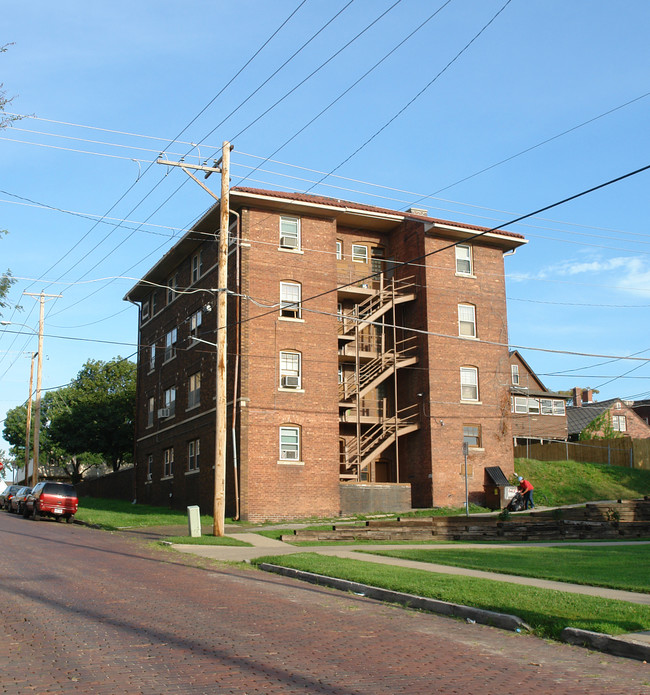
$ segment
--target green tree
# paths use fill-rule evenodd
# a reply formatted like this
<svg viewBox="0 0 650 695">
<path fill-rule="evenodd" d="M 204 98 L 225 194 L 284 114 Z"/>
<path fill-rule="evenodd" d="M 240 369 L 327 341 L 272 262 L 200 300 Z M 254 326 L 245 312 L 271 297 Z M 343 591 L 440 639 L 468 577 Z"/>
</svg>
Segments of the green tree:
<svg viewBox="0 0 650 695">
<path fill-rule="evenodd" d="M 609 411 L 605 411 L 595 418 L 580 432 L 579 441 L 585 441 L 599 439 L 608 439 L 619 438 L 623 436 L 620 431 L 614 430 Z"/>
<path fill-rule="evenodd" d="M 123 463 L 132 461 L 134 434 L 135 397 L 136 381 L 136 365 L 129 361 L 118 357 L 110 361 L 88 360 L 71 384 L 57 391 L 57 407 L 52 410 L 49 425 L 49 435 L 54 443 L 77 458 L 90 454 L 100 455 L 113 471 L 117 471 Z"/>
</svg>

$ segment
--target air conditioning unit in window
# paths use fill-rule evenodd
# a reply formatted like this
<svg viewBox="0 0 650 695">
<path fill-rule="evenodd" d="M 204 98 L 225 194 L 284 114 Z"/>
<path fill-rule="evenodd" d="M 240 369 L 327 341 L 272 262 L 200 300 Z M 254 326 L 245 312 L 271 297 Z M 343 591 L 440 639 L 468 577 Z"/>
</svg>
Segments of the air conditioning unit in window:
<svg viewBox="0 0 650 695">
<path fill-rule="evenodd" d="M 287 451 L 283 451 L 283 459 L 286 460 L 297 460 L 298 458 L 298 452 L 295 450 L 285 450 Z"/>
<path fill-rule="evenodd" d="M 152 473 L 148 473 L 147 476 L 147 481 L 150 482 L 152 481 Z"/>
<path fill-rule="evenodd" d="M 298 388 L 300 385 L 300 378 L 297 376 L 289 375 L 285 375 L 281 377 L 281 386 L 285 388 Z"/>
<path fill-rule="evenodd" d="M 168 418 L 170 415 L 170 409 L 168 408 L 162 408 L 158 410 L 158 418 Z"/>
<path fill-rule="evenodd" d="M 296 237 L 288 236 L 280 236 L 280 246 L 283 248 L 290 248 L 294 249 L 298 248 L 298 240 Z"/>
</svg>

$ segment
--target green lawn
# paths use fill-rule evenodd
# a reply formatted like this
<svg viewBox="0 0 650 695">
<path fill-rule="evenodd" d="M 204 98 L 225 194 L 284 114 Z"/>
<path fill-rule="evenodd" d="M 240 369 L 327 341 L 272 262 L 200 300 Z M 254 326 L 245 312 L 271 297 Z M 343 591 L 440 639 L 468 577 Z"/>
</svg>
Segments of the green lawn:
<svg viewBox="0 0 650 695">
<path fill-rule="evenodd" d="M 509 549 L 494 549 L 490 548 L 429 550 L 419 549 L 376 551 L 376 554 L 418 561 L 463 567 L 473 569 L 625 590 L 650 593 L 650 544 L 633 546 L 583 546 L 541 547 L 513 547 Z"/>
<path fill-rule="evenodd" d="M 257 559 L 255 563 L 266 562 L 407 593 L 519 616 L 528 623 L 537 635 L 543 637 L 558 638 L 562 630 L 567 626 L 614 635 L 650 629 L 650 606 L 563 592 L 468 577 L 444 575 L 421 570 L 380 565 L 367 562 L 330 557 L 310 552 Z"/>
</svg>

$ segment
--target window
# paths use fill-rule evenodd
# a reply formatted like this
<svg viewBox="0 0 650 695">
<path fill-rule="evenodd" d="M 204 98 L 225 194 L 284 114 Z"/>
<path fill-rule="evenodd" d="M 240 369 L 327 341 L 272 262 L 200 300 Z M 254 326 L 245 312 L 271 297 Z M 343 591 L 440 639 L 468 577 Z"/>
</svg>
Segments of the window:
<svg viewBox="0 0 650 695">
<path fill-rule="evenodd" d="M 471 448 L 481 448 L 481 429 L 480 425 L 463 425 L 463 441 Z"/>
<path fill-rule="evenodd" d="M 192 283 L 196 283 L 203 273 L 202 256 L 202 252 L 200 251 L 192 257 L 191 262 L 191 279 Z"/>
<path fill-rule="evenodd" d="M 201 377 L 201 373 L 198 372 L 189 376 L 188 383 L 188 408 L 191 408 L 200 405 L 200 395 Z"/>
<path fill-rule="evenodd" d="M 364 245 L 352 244 L 352 261 L 362 263 L 368 263 L 368 247 Z"/>
<path fill-rule="evenodd" d="M 280 429 L 280 461 L 300 461 L 300 431 L 299 427 L 293 426 L 282 426 Z"/>
<path fill-rule="evenodd" d="M 527 398 L 523 397 L 514 397 L 514 412 L 520 414 L 527 414 L 528 410 Z"/>
<path fill-rule="evenodd" d="M 476 328 L 475 309 L 474 305 L 466 304 L 458 304 L 458 311 L 459 335 L 465 337 L 476 337 Z"/>
<path fill-rule="evenodd" d="M 280 282 L 280 316 L 286 318 L 291 318 L 298 319 L 301 315 L 301 285 L 297 283 Z"/>
<path fill-rule="evenodd" d="M 166 362 L 175 357 L 176 355 L 177 332 L 177 328 L 174 328 L 165 335 L 165 340 L 164 361 Z"/>
<path fill-rule="evenodd" d="M 141 310 L 141 321 L 143 322 L 149 319 L 150 315 L 151 298 L 149 297 L 142 303 Z"/>
<path fill-rule="evenodd" d="M 456 274 L 471 276 L 473 272 L 471 246 L 469 245 L 459 244 L 455 246 L 456 266 Z"/>
<path fill-rule="evenodd" d="M 169 278 L 167 284 L 167 304 L 171 303 L 175 298 L 177 294 L 177 275 L 175 274 Z"/>
<path fill-rule="evenodd" d="M 565 415 L 565 405 L 564 401 L 558 400 L 554 400 L 553 403 L 553 414 L 556 415 L 561 415 L 561 416 Z"/>
<path fill-rule="evenodd" d="M 188 442 L 188 471 L 199 471 L 200 443 L 199 438 Z"/>
<path fill-rule="evenodd" d="M 288 217 L 280 217 L 280 248 L 285 249 L 300 250 L 300 226 L 298 218 Z"/>
<path fill-rule="evenodd" d="M 520 381 L 519 376 L 519 366 L 515 364 L 511 366 L 511 383 L 514 385 L 519 385 Z"/>
<path fill-rule="evenodd" d="M 146 473 L 147 477 L 147 482 L 150 482 L 152 480 L 153 470 L 153 455 L 149 454 L 147 458 L 147 469 Z"/>
<path fill-rule="evenodd" d="M 154 423 L 155 405 L 155 401 L 154 397 L 149 397 L 147 403 L 147 427 L 152 427 Z"/>
<path fill-rule="evenodd" d="M 296 352 L 280 351 L 280 387 L 284 388 L 299 389 L 301 385 L 301 354 Z"/>
<path fill-rule="evenodd" d="M 189 325 L 190 338 L 194 341 L 198 337 L 200 328 L 202 324 L 202 312 L 203 311 L 199 310 L 190 316 Z"/>
<path fill-rule="evenodd" d="M 156 347 L 155 343 L 150 346 L 149 365 L 149 371 L 153 371 L 155 369 L 156 351 Z"/>
<path fill-rule="evenodd" d="M 152 295 L 151 304 L 151 312 L 152 316 L 155 316 L 158 312 L 159 308 L 158 303 L 158 292 L 154 292 Z"/>
<path fill-rule="evenodd" d="M 163 469 L 163 477 L 169 477 L 173 476 L 174 451 L 173 447 L 164 450 L 163 455 L 164 464 Z"/>
<path fill-rule="evenodd" d="M 341 384 L 344 382 L 344 374 L 343 365 L 339 363 L 338 368 L 338 383 Z"/>
<path fill-rule="evenodd" d="M 538 399 L 530 398 L 528 400 L 528 412 L 531 414 L 540 414 L 540 404 Z"/>
<path fill-rule="evenodd" d="M 166 417 L 171 417 L 175 415 L 176 391 L 176 387 L 172 387 L 164 391 L 164 407 L 169 413 Z"/>
<path fill-rule="evenodd" d="M 613 415 L 612 418 L 612 427 L 614 431 L 621 432 L 626 432 L 626 416 L 621 416 Z"/>
<path fill-rule="evenodd" d="M 466 401 L 478 401 L 479 396 L 478 385 L 478 369 L 474 367 L 460 367 L 461 393 L 461 400 Z"/>
<path fill-rule="evenodd" d="M 540 399 L 540 409 L 542 415 L 553 415 L 553 401 L 549 399 Z"/>
<path fill-rule="evenodd" d="M 343 255 L 342 248 L 342 241 L 338 240 L 336 242 L 336 259 L 338 260 L 342 260 Z"/>
</svg>

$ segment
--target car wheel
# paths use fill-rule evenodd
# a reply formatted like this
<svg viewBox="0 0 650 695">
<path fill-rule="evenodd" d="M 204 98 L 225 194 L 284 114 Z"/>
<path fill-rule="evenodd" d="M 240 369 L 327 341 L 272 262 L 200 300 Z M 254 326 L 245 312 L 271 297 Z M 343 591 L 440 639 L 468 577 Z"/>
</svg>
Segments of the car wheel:
<svg viewBox="0 0 650 695">
<path fill-rule="evenodd" d="M 32 517 L 34 521 L 38 521 L 40 518 L 40 513 L 37 504 L 34 504 L 34 505 L 32 513 Z"/>
<path fill-rule="evenodd" d="M 74 519 L 74 516 L 72 515 L 66 517 L 66 523 L 71 524 L 69 523 L 73 523 Z"/>
<path fill-rule="evenodd" d="M 23 507 L 23 511 L 22 513 L 24 518 L 28 518 L 30 514 L 30 513 L 27 507 L 25 506 Z"/>
</svg>

